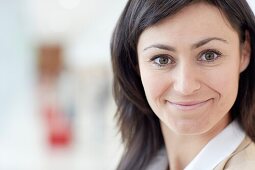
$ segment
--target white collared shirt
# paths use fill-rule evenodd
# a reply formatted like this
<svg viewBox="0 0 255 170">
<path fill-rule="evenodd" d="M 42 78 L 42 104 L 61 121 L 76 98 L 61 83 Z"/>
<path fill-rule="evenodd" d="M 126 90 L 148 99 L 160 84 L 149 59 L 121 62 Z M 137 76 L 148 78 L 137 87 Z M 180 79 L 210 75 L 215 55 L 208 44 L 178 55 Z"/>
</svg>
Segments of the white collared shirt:
<svg viewBox="0 0 255 170">
<path fill-rule="evenodd" d="M 184 170 L 211 170 L 216 167 L 219 163 L 229 156 L 230 154 L 234 152 L 244 139 L 245 137 L 245 132 L 242 130 L 237 121 L 233 121 L 221 132 L 216 136 L 208 142 L 208 143 L 198 154 L 187 166 Z M 167 168 L 168 164 L 167 154 L 165 149 L 161 149 L 158 154 L 153 160 L 146 170 L 164 170 Z"/>
<path fill-rule="evenodd" d="M 209 142 L 199 153 L 188 165 L 184 170 L 211 170 L 214 168 L 222 161 L 235 151 L 236 149 L 241 143 L 245 137 L 245 133 L 244 132 L 239 125 L 237 121 L 233 121 L 232 123 L 228 125 L 225 129 L 211 140 Z"/>
</svg>

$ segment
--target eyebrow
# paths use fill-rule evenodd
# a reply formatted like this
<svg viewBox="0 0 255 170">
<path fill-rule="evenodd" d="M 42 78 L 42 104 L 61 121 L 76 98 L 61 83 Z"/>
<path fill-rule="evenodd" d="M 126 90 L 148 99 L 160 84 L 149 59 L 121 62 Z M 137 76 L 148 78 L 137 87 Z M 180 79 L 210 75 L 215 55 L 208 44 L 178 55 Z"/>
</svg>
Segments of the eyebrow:
<svg viewBox="0 0 255 170">
<path fill-rule="evenodd" d="M 220 41 L 225 43 L 228 44 L 228 41 L 224 39 L 216 37 L 210 37 L 212 38 L 207 38 L 195 43 L 196 44 L 193 44 L 191 48 L 194 49 L 198 48 L 214 40 Z M 152 45 L 151 45 L 143 49 L 145 50 L 142 51 L 145 51 L 151 48 L 157 48 L 159 49 L 171 51 L 175 52 L 177 50 L 173 47 L 168 45 L 160 44 L 154 44 Z"/>
</svg>

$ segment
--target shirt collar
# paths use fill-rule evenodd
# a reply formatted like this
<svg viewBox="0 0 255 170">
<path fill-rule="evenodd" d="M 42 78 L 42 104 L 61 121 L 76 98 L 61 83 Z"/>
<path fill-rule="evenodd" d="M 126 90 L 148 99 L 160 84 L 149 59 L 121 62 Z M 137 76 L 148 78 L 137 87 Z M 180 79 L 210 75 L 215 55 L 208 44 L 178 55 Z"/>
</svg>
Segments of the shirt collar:
<svg viewBox="0 0 255 170">
<path fill-rule="evenodd" d="M 210 170 L 214 168 L 222 161 L 235 151 L 236 149 L 241 143 L 245 137 L 245 133 L 244 132 L 241 128 L 236 120 L 232 122 L 226 127 L 226 128 L 211 140 L 209 142 L 199 153 L 188 165 L 184 170 Z"/>
<path fill-rule="evenodd" d="M 199 153 L 188 165 L 184 170 L 211 170 L 216 167 L 219 163 L 229 156 L 230 154 L 234 152 L 244 139 L 245 137 L 245 133 L 241 128 L 236 120 L 232 122 L 227 126 L 227 127 L 211 140 L 208 143 Z M 159 151 L 157 155 L 152 161 L 146 170 L 164 170 L 168 167 L 168 162 L 167 153 L 165 148 L 164 148 Z"/>
</svg>

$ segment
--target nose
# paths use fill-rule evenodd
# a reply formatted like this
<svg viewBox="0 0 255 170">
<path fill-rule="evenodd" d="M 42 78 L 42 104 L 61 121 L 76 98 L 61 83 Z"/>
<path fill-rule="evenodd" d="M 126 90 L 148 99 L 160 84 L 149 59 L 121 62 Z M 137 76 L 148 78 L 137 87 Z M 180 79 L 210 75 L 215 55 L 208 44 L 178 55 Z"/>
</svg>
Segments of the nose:
<svg viewBox="0 0 255 170">
<path fill-rule="evenodd" d="M 196 67 L 191 64 L 186 63 L 182 64 L 179 64 L 181 65 L 177 66 L 174 78 L 174 84 L 173 86 L 175 91 L 181 94 L 182 95 L 190 95 L 194 93 L 201 88 L 201 84 L 199 79 L 200 75 L 200 74 L 199 70 L 195 68 Z"/>
</svg>

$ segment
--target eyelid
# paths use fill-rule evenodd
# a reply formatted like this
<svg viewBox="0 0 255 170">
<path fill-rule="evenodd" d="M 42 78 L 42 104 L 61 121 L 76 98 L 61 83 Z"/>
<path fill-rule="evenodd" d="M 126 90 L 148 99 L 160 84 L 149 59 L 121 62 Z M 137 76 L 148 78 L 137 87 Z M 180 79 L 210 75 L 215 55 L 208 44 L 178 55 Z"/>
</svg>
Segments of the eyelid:
<svg viewBox="0 0 255 170">
<path fill-rule="evenodd" d="M 175 60 L 174 62 L 175 59 L 170 55 L 166 54 L 157 54 L 159 55 L 154 55 L 154 56 L 150 58 L 150 62 L 154 62 L 152 63 L 160 67 L 164 67 L 170 64 L 175 64 Z M 170 60 L 170 62 L 166 64 L 160 64 L 155 62 L 155 60 L 161 58 L 161 57 L 165 57 Z"/>
<path fill-rule="evenodd" d="M 198 57 L 198 61 L 205 62 L 205 63 L 209 63 L 214 61 L 218 59 L 223 55 L 219 50 L 213 49 L 205 49 L 207 50 L 203 50 L 203 51 L 199 53 Z M 206 53 L 208 52 L 212 52 L 218 56 L 213 60 L 202 60 L 201 57 Z"/>
<path fill-rule="evenodd" d="M 175 59 L 171 56 L 167 54 L 157 54 L 159 55 L 155 55 L 149 59 L 151 60 L 149 61 L 153 61 L 158 58 L 163 57 L 165 57 L 173 60 Z"/>
</svg>

